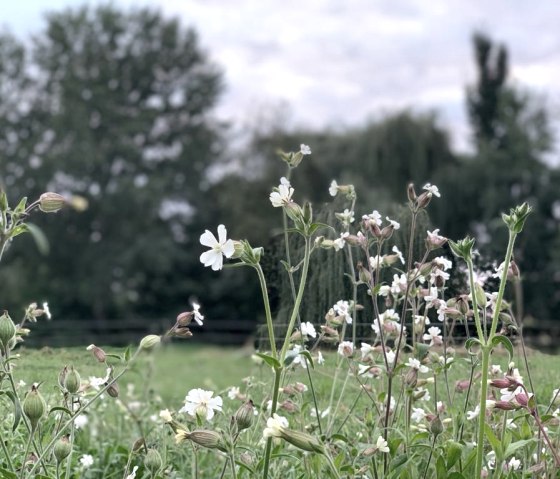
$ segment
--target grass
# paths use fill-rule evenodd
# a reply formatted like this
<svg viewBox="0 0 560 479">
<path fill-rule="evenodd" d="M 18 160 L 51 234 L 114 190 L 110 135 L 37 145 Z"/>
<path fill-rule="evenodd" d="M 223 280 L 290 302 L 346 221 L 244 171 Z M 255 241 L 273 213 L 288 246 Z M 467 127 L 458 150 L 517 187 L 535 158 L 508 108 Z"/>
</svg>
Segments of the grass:
<svg viewBox="0 0 560 479">
<path fill-rule="evenodd" d="M 251 373 L 252 363 L 249 355 L 240 349 L 201 345 L 185 342 L 161 348 L 152 353 L 143 354 L 130 373 L 124 376 L 123 384 L 131 383 L 139 387 L 149 385 L 162 399 L 163 403 L 172 407 L 178 407 L 190 389 L 198 387 L 220 391 L 232 386 L 240 384 L 242 379 Z M 35 382 L 43 382 L 42 390 L 48 393 L 57 387 L 58 374 L 65 365 L 73 365 L 84 380 L 90 376 L 103 377 L 105 373 L 104 366 L 96 361 L 85 347 L 29 349 L 25 348 L 14 351 L 21 355 L 16 363 L 15 376 L 17 380 L 23 380 L 29 385 Z M 103 347 L 107 353 L 121 354 L 125 348 Z M 111 359 L 114 364 L 119 362 Z"/>
</svg>

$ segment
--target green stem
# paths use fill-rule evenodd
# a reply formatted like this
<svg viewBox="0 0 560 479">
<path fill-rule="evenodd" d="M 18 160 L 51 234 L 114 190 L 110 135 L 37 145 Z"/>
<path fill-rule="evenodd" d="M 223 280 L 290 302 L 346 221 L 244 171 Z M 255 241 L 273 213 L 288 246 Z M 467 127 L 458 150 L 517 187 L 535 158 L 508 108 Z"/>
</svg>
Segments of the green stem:
<svg viewBox="0 0 560 479">
<path fill-rule="evenodd" d="M 235 461 L 233 453 L 231 453 L 229 457 L 231 465 L 233 479 L 237 479 L 237 477 L 235 465 Z"/>
<path fill-rule="evenodd" d="M 275 369 L 275 380 L 273 388 L 273 392 L 271 412 L 271 417 L 276 411 L 278 400 L 280 384 L 281 382 L 282 370 L 278 369 Z M 266 445 L 264 461 L 263 466 L 263 479 L 268 479 L 268 474 L 270 462 L 270 458 L 272 450 L 272 438 L 269 437 L 267 440 Z"/>
<path fill-rule="evenodd" d="M 5 443 L 3 437 L 0 436 L 0 441 L 2 448 L 3 451 L 6 458 L 6 460 L 11 471 L 14 471 L 14 467 L 12 462 L 11 457 L 8 451 Z"/>
<path fill-rule="evenodd" d="M 482 467 L 484 453 L 484 442 L 486 418 L 486 400 L 488 389 L 488 367 L 491 351 L 491 347 L 486 344 L 482 346 L 482 366 L 481 387 L 479 407 L 478 429 L 477 450 L 475 473 L 476 473 L 476 479 L 481 479 Z"/>
<path fill-rule="evenodd" d="M 71 461 L 74 444 L 75 424 L 73 420 L 70 426 L 70 436 L 69 440 L 71 445 L 70 452 L 66 460 L 67 461 L 66 472 L 66 477 L 70 479 L 71 467 Z M 74 412 L 74 398 L 72 394 L 70 397 L 70 410 L 73 416 Z"/>
<path fill-rule="evenodd" d="M 270 306 L 267 287 L 266 280 L 262 269 L 259 263 L 255 267 L 258 275 L 264 304 L 268 331 L 269 339 L 272 355 L 275 358 L 277 358 L 277 354 L 272 316 Z"/>
<path fill-rule="evenodd" d="M 478 339 L 483 343 L 485 342 L 485 336 L 484 332 L 482 328 L 480 317 L 478 309 L 477 301 L 475 292 L 474 277 L 472 258 L 468 258 L 466 261 L 468 269 L 469 275 L 469 280 L 471 296 L 474 317 L 477 330 Z"/>
<path fill-rule="evenodd" d="M 305 247 L 302 274 L 300 280 L 299 288 L 286 334 L 280 356 L 280 363 L 283 365 L 290 341 L 291 336 L 294 328 L 296 319 L 298 316 L 305 289 L 309 267 L 310 259 L 310 237 L 305 237 Z"/>
<path fill-rule="evenodd" d="M 333 460 L 329 453 L 325 450 L 324 456 L 326 459 L 330 469 L 334 475 L 336 479 L 341 479 L 341 477 L 337 470 Z"/>
<path fill-rule="evenodd" d="M 25 451 L 22 460 L 22 464 L 20 474 L 20 479 L 23 479 L 25 476 L 25 470 L 27 462 L 27 459 L 32 441 L 34 433 L 36 429 L 35 427 L 32 427 L 29 435 L 28 442 L 27 440 Z"/>
</svg>

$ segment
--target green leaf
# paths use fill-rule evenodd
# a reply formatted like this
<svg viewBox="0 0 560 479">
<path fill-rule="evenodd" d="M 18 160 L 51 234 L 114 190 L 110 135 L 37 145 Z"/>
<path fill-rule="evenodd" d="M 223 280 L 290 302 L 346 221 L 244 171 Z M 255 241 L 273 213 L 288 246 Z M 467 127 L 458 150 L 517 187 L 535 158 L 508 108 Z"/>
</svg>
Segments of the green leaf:
<svg viewBox="0 0 560 479">
<path fill-rule="evenodd" d="M 436 475 L 437 479 L 446 479 L 447 475 L 447 468 L 443 456 L 439 456 L 436 461 Z"/>
<path fill-rule="evenodd" d="M 476 338 L 472 337 L 465 342 L 465 348 L 470 355 L 476 355 L 479 353 L 477 352 L 473 352 L 471 351 L 474 345 L 482 346 L 482 344 L 480 340 Z"/>
<path fill-rule="evenodd" d="M 36 244 L 38 251 L 43 255 L 47 255 L 50 249 L 49 242 L 47 238 L 41 229 L 37 226 L 31 223 L 26 223 L 27 229 L 32 236 Z"/>
<path fill-rule="evenodd" d="M 461 457 L 463 447 L 460 443 L 453 441 L 448 441 L 446 444 L 447 454 L 446 461 L 446 465 L 448 470 L 452 468 L 457 462 Z"/>
<path fill-rule="evenodd" d="M 459 472 L 452 472 L 451 474 L 447 476 L 447 479 L 466 479 L 464 475 Z"/>
<path fill-rule="evenodd" d="M 0 468 L 0 478 L 5 479 L 18 479 L 17 474 L 3 468 Z"/>
<path fill-rule="evenodd" d="M 275 358 L 269 355 L 262 353 L 255 353 L 256 355 L 257 356 L 261 358 L 267 364 L 275 369 L 281 369 L 281 365 L 279 361 Z M 289 359 L 287 355 L 286 360 Z M 292 360 L 293 362 L 293 358 L 292 356 Z"/>
<path fill-rule="evenodd" d="M 27 201 L 27 197 L 23 197 L 18 204 L 14 210 L 14 215 L 16 215 L 18 216 L 25 211 Z"/>
<path fill-rule="evenodd" d="M 21 419 L 22 415 L 21 405 L 18 398 L 17 397 L 12 391 L 5 391 L 6 396 L 8 396 L 11 400 L 14 405 L 14 422 L 12 427 L 12 431 L 15 431 Z"/>
<path fill-rule="evenodd" d="M 313 359 L 309 351 L 305 350 L 301 351 L 298 354 L 304 356 L 311 365 L 312 369 L 314 369 L 314 364 Z"/>
<path fill-rule="evenodd" d="M 56 407 L 52 407 L 48 412 L 49 415 L 54 412 L 59 411 L 63 412 L 69 415 L 70 416 L 72 416 L 72 412 L 68 409 L 64 407 L 60 406 L 54 406 Z"/>
<path fill-rule="evenodd" d="M 496 347 L 497 345 L 502 344 L 508 352 L 509 354 L 509 358 L 508 362 L 512 360 L 513 354 L 513 346 L 509 338 L 505 336 L 501 335 L 497 335 L 492 338 L 491 344 L 492 348 Z"/>
<path fill-rule="evenodd" d="M 501 442 L 494 433 L 491 427 L 487 424 L 485 424 L 485 434 L 490 444 L 496 455 L 497 461 L 502 461 L 504 458 L 504 456 Z"/>
<path fill-rule="evenodd" d="M 131 356 L 131 352 L 130 345 L 129 348 L 128 346 L 124 352 L 123 357 L 125 362 L 128 362 L 130 360 Z"/>
<path fill-rule="evenodd" d="M 505 459 L 512 455 L 519 449 L 523 448 L 529 444 L 531 444 L 536 443 L 536 439 L 532 438 L 530 439 L 522 440 L 515 442 L 511 444 L 507 447 L 504 455 L 504 459 Z"/>
</svg>

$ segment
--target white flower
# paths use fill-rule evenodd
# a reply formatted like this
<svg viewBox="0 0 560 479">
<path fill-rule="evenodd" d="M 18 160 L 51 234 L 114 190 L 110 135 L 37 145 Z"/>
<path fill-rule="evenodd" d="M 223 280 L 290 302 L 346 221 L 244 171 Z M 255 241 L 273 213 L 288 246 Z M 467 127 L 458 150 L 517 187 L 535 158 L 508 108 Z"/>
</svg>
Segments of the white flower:
<svg viewBox="0 0 560 479">
<path fill-rule="evenodd" d="M 169 410 L 168 409 L 164 409 L 159 412 L 159 417 L 166 423 L 170 423 L 173 421 L 172 416 Z"/>
<path fill-rule="evenodd" d="M 305 156 L 305 155 L 309 155 L 312 153 L 311 149 L 308 145 L 302 144 L 300 144 L 300 153 Z"/>
<path fill-rule="evenodd" d="M 26 382 L 20 379 L 17 384 L 18 387 L 21 388 L 25 387 L 26 386 Z"/>
<path fill-rule="evenodd" d="M 194 318 L 195 320 L 198 325 L 202 325 L 203 324 L 204 316 L 200 314 L 199 309 L 200 309 L 200 305 L 194 302 L 192 303 Z"/>
<path fill-rule="evenodd" d="M 220 396 L 212 397 L 214 393 L 212 391 L 208 391 L 197 388 L 189 391 L 185 399 L 185 405 L 178 412 L 186 412 L 192 416 L 196 416 L 210 420 L 214 417 L 214 411 L 222 412 L 222 406 L 223 402 Z"/>
<path fill-rule="evenodd" d="M 378 268 L 383 266 L 383 261 L 384 257 L 382 256 L 377 255 L 369 258 L 369 263 L 371 268 L 374 270 L 378 269 Z"/>
<path fill-rule="evenodd" d="M 50 320 L 52 317 L 49 307 L 47 302 L 44 302 L 42 306 L 42 308 L 48 320 Z"/>
<path fill-rule="evenodd" d="M 329 187 L 329 194 L 334 197 L 337 195 L 338 191 L 338 184 L 336 180 L 332 180 L 332 181 Z"/>
<path fill-rule="evenodd" d="M 275 413 L 272 417 L 268 418 L 266 427 L 263 432 L 263 438 L 277 437 L 281 437 L 283 430 L 289 427 L 288 419 Z"/>
<path fill-rule="evenodd" d="M 239 387 L 232 386 L 234 387 L 230 387 L 227 393 L 228 394 L 228 398 L 232 400 L 236 399 L 240 394 L 240 390 Z"/>
<path fill-rule="evenodd" d="M 419 360 L 411 357 L 406 364 L 408 366 L 413 369 L 417 370 L 422 373 L 425 373 L 429 371 L 429 368 L 421 364 Z"/>
<path fill-rule="evenodd" d="M 386 352 L 387 362 L 390 364 L 394 364 L 396 354 L 394 351 L 390 350 Z"/>
<path fill-rule="evenodd" d="M 206 266 L 211 266 L 213 271 L 221 270 L 223 265 L 223 256 L 230 258 L 234 252 L 234 244 L 231 239 L 227 240 L 227 231 L 224 225 L 218 225 L 218 232 L 219 242 L 216 238 L 210 231 L 206 230 L 200 237 L 200 242 L 202 245 L 210 247 L 211 249 L 201 254 L 200 261 Z"/>
<path fill-rule="evenodd" d="M 131 474 L 127 475 L 126 478 L 127 479 L 136 479 L 136 473 L 138 469 L 138 466 L 134 466 L 133 470 L 132 470 Z"/>
<path fill-rule="evenodd" d="M 376 442 L 376 448 L 381 452 L 386 453 L 390 452 L 387 441 L 381 436 L 379 436 Z"/>
<path fill-rule="evenodd" d="M 499 375 L 503 374 L 503 372 L 500 365 L 491 365 L 490 372 L 491 375 Z"/>
<path fill-rule="evenodd" d="M 81 455 L 80 462 L 81 465 L 84 469 L 89 467 L 94 464 L 94 460 L 92 456 L 88 454 Z"/>
<path fill-rule="evenodd" d="M 442 256 L 441 256 L 434 258 L 432 261 L 432 263 L 436 264 L 439 268 L 444 270 L 445 271 L 449 270 L 452 266 L 452 262 L 448 259 Z"/>
<path fill-rule="evenodd" d="M 340 213 L 335 213 L 335 215 L 343 224 L 347 226 L 355 221 L 354 212 L 348 209 L 345 209 L 344 212 Z"/>
<path fill-rule="evenodd" d="M 333 307 L 334 310 L 337 315 L 338 316 L 342 316 L 348 324 L 352 324 L 352 317 L 350 314 L 350 306 L 348 302 L 349 301 L 339 300 Z"/>
<path fill-rule="evenodd" d="M 309 322 L 305 322 L 301 324 L 301 332 L 304 336 L 308 336 L 312 338 L 316 338 L 317 334 L 313 324 Z"/>
<path fill-rule="evenodd" d="M 333 244 L 335 251 L 339 251 L 345 247 L 346 243 L 345 238 L 349 237 L 349 232 L 343 232 L 345 233 L 341 233 L 340 237 L 337 239 L 333 241 Z"/>
<path fill-rule="evenodd" d="M 374 210 L 371 214 L 362 216 L 362 220 L 367 221 L 369 221 L 376 224 L 379 226 L 382 224 L 381 215 L 377 210 Z"/>
<path fill-rule="evenodd" d="M 373 346 L 370 345 L 370 344 L 362 342 L 360 350 L 361 350 L 361 356 L 363 360 L 368 354 L 370 354 L 373 350 Z"/>
<path fill-rule="evenodd" d="M 280 181 L 280 185 L 276 189 L 277 191 L 272 192 L 269 197 L 273 207 L 282 207 L 288 204 L 292 201 L 292 197 L 294 190 L 291 186 L 290 182 L 283 176 Z"/>
<path fill-rule="evenodd" d="M 343 341 L 339 344 L 338 349 L 338 354 L 339 354 L 345 357 L 351 357 L 354 351 L 353 343 L 350 341 Z"/>
<path fill-rule="evenodd" d="M 411 415 L 411 419 L 415 422 L 417 423 L 421 422 L 425 419 L 427 414 L 426 413 L 424 409 L 420 408 L 416 408 L 412 407 L 413 411 Z"/>
<path fill-rule="evenodd" d="M 437 186 L 426 183 L 428 184 L 424 185 L 423 189 L 431 193 L 435 196 L 440 197 L 441 195 Z"/>
<path fill-rule="evenodd" d="M 87 425 L 89 421 L 87 416 L 83 414 L 79 414 L 74 420 L 74 424 L 77 429 L 80 429 Z"/>
<path fill-rule="evenodd" d="M 325 360 L 323 355 L 322 354 L 320 350 L 318 353 L 317 359 L 317 363 L 320 365 L 324 364 Z"/>
<path fill-rule="evenodd" d="M 436 344 L 442 344 L 441 331 L 441 329 L 437 327 L 431 327 L 428 329 L 428 333 L 423 335 L 423 340 L 428 341 L 430 341 L 430 346 Z"/>
<path fill-rule="evenodd" d="M 405 264 L 404 258 L 401 251 L 399 249 L 395 244 L 392 248 L 392 250 L 397 256 L 403 265 Z M 397 229 L 396 227 L 395 229 Z"/>
<path fill-rule="evenodd" d="M 400 223 L 399 223 L 396 221 L 392 220 L 388 217 L 386 217 L 386 220 L 392 225 L 395 230 L 398 230 L 400 227 Z"/>
<path fill-rule="evenodd" d="M 515 458 L 515 456 L 513 456 L 507 464 L 507 469 L 510 470 L 517 470 L 519 469 L 521 465 L 521 461 Z"/>
</svg>

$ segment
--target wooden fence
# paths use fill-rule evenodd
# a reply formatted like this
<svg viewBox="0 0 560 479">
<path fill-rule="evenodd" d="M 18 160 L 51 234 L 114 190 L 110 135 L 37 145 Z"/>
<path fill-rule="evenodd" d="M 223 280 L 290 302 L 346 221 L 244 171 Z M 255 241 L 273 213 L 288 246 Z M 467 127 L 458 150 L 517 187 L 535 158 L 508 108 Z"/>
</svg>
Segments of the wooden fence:
<svg viewBox="0 0 560 479">
<path fill-rule="evenodd" d="M 173 323 L 173 319 L 156 319 L 98 320 L 81 319 L 41 321 L 30 325 L 32 333 L 24 342 L 31 347 L 39 347 L 48 346 L 53 347 L 83 345 L 92 343 L 119 346 L 136 343 L 147 334 L 163 334 Z M 268 335 L 265 325 L 246 320 L 224 319 L 208 319 L 202 328 L 192 324 L 193 341 L 232 346 L 253 342 L 257 348 L 267 349 Z M 527 344 L 539 350 L 554 351 L 560 349 L 560 321 L 549 320 L 526 322 L 523 331 Z M 374 338 L 370 323 L 357 323 L 357 342 L 372 342 Z M 464 327 L 457 327 L 453 334 L 454 340 L 459 343 L 465 340 L 467 336 Z M 275 323 L 276 338 L 282 338 L 288 324 Z M 433 324 L 443 329 L 440 323 Z M 470 330 L 474 333 L 474 327 L 469 326 Z"/>
</svg>

